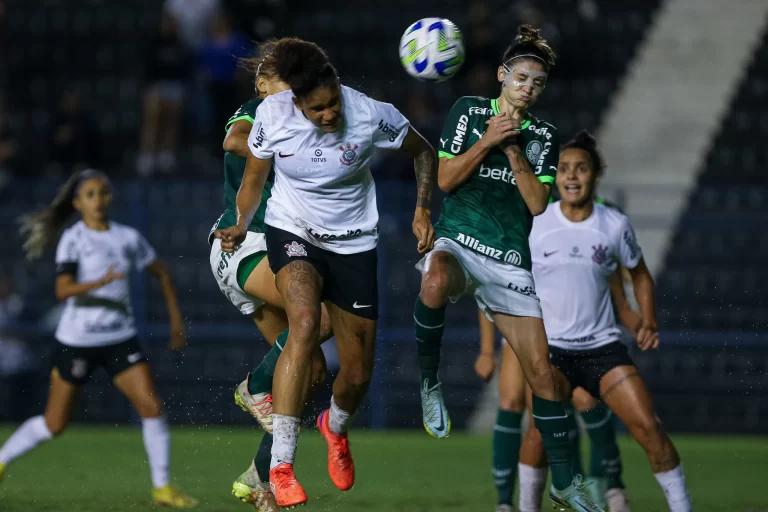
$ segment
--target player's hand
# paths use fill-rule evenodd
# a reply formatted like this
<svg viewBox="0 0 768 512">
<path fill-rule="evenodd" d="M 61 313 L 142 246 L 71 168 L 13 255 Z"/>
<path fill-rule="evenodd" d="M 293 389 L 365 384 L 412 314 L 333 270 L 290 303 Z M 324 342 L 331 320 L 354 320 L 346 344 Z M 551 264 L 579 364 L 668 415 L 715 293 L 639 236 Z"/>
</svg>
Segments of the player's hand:
<svg viewBox="0 0 768 512">
<path fill-rule="evenodd" d="M 496 146 L 508 139 L 514 141 L 520 127 L 521 126 L 519 120 L 511 118 L 506 112 L 496 115 L 486 122 L 488 127 L 485 133 L 480 140 L 484 144 L 488 147 Z"/>
<path fill-rule="evenodd" d="M 435 236 L 434 229 L 431 222 L 431 211 L 421 207 L 417 207 L 412 225 L 412 230 L 418 241 L 417 250 L 419 254 L 423 254 L 432 250 L 434 246 Z"/>
<path fill-rule="evenodd" d="M 170 315 L 170 335 L 169 348 L 175 351 L 180 350 L 186 345 L 185 326 L 181 315 L 178 311 Z"/>
<path fill-rule="evenodd" d="M 224 252 L 231 253 L 244 241 L 247 233 L 247 229 L 239 225 L 235 225 L 225 229 L 218 229 L 214 231 L 214 236 L 221 240 L 222 251 Z"/>
<path fill-rule="evenodd" d="M 125 279 L 126 275 L 124 272 L 115 272 L 114 266 L 110 266 L 107 271 L 107 272 L 99 281 L 100 285 L 104 286 L 114 281 L 119 280 Z"/>
<path fill-rule="evenodd" d="M 637 332 L 637 344 L 643 352 L 651 349 L 657 349 L 659 345 L 659 338 L 656 324 L 643 320 L 643 321 Z"/>
<path fill-rule="evenodd" d="M 475 370 L 477 374 L 483 381 L 488 382 L 492 377 L 495 372 L 496 366 L 496 362 L 494 354 L 480 352 L 475 362 Z"/>
</svg>

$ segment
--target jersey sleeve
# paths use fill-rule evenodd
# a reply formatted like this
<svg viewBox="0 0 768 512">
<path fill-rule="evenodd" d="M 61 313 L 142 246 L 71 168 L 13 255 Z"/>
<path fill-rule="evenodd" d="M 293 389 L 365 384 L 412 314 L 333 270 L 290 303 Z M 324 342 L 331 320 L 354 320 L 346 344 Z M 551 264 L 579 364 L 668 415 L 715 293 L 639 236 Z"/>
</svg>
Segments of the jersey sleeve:
<svg viewBox="0 0 768 512">
<path fill-rule="evenodd" d="M 225 131 L 228 131 L 230 126 L 234 123 L 238 121 L 245 120 L 253 124 L 254 120 L 255 112 L 260 102 L 250 101 L 238 108 L 238 110 L 230 117 L 225 126 Z"/>
<path fill-rule="evenodd" d="M 371 113 L 371 121 L 373 124 L 372 142 L 375 147 L 385 149 L 396 149 L 400 148 L 406 136 L 410 126 L 410 122 L 402 115 L 398 109 L 391 104 L 385 103 L 370 99 Z"/>
<path fill-rule="evenodd" d="M 140 271 L 143 270 L 157 259 L 157 255 L 155 250 L 149 243 L 143 235 L 137 231 L 134 231 L 134 248 L 133 246 L 134 259 L 133 263 L 136 269 Z"/>
<path fill-rule="evenodd" d="M 438 154 L 439 158 L 453 158 L 463 153 L 468 149 L 467 144 L 467 133 L 469 121 L 468 110 L 469 112 L 469 106 L 466 98 L 460 98 L 451 109 L 447 117 L 442 130 L 439 143 Z"/>
<path fill-rule="evenodd" d="M 639 263 L 642 256 L 642 251 L 637 241 L 635 232 L 629 221 L 628 216 L 622 215 L 620 226 L 619 254 L 620 264 L 629 269 L 634 269 Z"/>
<path fill-rule="evenodd" d="M 553 190 L 558 166 L 560 145 L 558 131 L 551 126 L 545 135 L 544 148 L 534 171 L 540 182 L 550 185 Z"/>
<path fill-rule="evenodd" d="M 57 246 L 55 259 L 57 275 L 66 274 L 70 274 L 76 277 L 79 261 L 79 249 L 76 242 L 76 238 L 72 235 L 71 231 L 67 230 L 62 235 Z"/>
<path fill-rule="evenodd" d="M 255 112 L 253 120 L 253 125 L 248 140 L 248 146 L 252 154 L 257 158 L 265 160 L 273 158 L 274 152 L 266 135 L 267 131 L 270 126 L 268 111 L 267 113 L 268 105 L 263 102 Z"/>
</svg>

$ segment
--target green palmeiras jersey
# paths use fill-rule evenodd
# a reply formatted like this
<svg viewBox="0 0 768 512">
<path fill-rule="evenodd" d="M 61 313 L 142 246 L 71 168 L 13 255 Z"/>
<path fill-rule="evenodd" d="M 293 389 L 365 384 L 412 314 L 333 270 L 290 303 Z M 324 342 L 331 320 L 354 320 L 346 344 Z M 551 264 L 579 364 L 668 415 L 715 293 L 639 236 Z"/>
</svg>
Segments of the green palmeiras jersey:
<svg viewBox="0 0 768 512">
<path fill-rule="evenodd" d="M 531 271 L 531 259 L 528 239 L 532 226 L 533 218 L 517 187 L 508 157 L 499 148 L 493 148 L 468 180 L 450 193 L 444 200 L 439 220 L 435 227 L 437 236 L 450 238 L 470 249 L 491 258 Z M 483 136 L 487 128 L 487 121 L 499 113 L 497 100 L 480 97 L 463 97 L 458 100 L 452 108 L 444 125 L 440 140 L 439 153 L 440 158 L 453 158 L 464 153 Z M 533 172 L 541 182 L 553 186 L 559 154 L 557 128 L 530 115 L 521 126 L 517 141 Z"/>
<path fill-rule="evenodd" d="M 230 152 L 225 152 L 224 161 L 224 186 L 223 199 L 225 210 L 211 231 L 231 227 L 237 223 L 236 212 L 236 197 L 242 181 L 247 159 Z M 261 202 L 248 228 L 250 232 L 265 233 L 266 227 L 264 220 L 267 202 L 271 195 L 273 183 L 268 180 L 265 184 L 261 198 Z M 225 126 L 226 131 L 235 122 L 243 120 L 253 123 L 256 110 L 263 100 L 259 99 L 252 99 L 241 106 L 227 122 Z"/>
</svg>

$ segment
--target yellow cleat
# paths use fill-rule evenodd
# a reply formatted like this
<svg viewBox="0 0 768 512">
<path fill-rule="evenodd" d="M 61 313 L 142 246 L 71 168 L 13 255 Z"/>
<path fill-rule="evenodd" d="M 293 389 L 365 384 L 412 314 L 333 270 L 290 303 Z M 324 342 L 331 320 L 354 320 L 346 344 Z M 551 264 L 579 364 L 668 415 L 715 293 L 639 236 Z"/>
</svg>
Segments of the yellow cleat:
<svg viewBox="0 0 768 512">
<path fill-rule="evenodd" d="M 0 463 L 0 481 L 1 483 L 3 479 L 5 474 L 6 467 L 7 466 L 2 463 Z"/>
<path fill-rule="evenodd" d="M 254 463 L 252 462 L 250 467 L 233 483 L 232 494 L 244 503 L 252 504 L 256 512 L 279 512 L 279 508 L 272 493 L 269 482 L 262 482 Z"/>
<path fill-rule="evenodd" d="M 154 488 L 152 491 L 152 500 L 154 505 L 167 507 L 177 509 L 191 509 L 196 507 L 198 503 L 197 500 L 182 493 L 174 487 L 170 485 L 158 488 Z"/>
</svg>

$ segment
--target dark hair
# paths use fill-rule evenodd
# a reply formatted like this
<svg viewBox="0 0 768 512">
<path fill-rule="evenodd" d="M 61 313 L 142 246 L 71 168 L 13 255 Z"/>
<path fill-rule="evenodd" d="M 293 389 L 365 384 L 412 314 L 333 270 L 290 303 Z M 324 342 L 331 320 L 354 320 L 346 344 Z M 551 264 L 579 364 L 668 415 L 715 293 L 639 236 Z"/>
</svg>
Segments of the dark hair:
<svg viewBox="0 0 768 512">
<path fill-rule="evenodd" d="M 278 76 L 289 85 L 294 94 L 298 98 L 305 97 L 317 88 L 339 82 L 336 70 L 323 49 L 314 43 L 295 38 L 286 38 L 278 41 L 272 54 L 280 57 L 276 58 L 275 68 Z"/>
<path fill-rule="evenodd" d="M 597 148 L 597 142 L 594 136 L 586 130 L 582 130 L 570 141 L 564 144 L 561 149 L 561 152 L 567 149 L 574 148 L 584 150 L 589 154 L 592 161 L 593 169 L 599 177 L 604 173 L 605 165 L 603 158 Z"/>
<path fill-rule="evenodd" d="M 249 58 L 243 58 L 239 60 L 239 66 L 257 77 L 262 76 L 271 79 L 277 77 L 285 81 L 284 78 L 279 76 L 277 68 L 277 63 L 286 58 L 288 53 L 296 44 L 303 43 L 301 39 L 289 37 L 288 38 L 274 39 L 268 40 L 260 44 L 257 49 L 257 57 Z"/>
<path fill-rule="evenodd" d="M 530 25 L 525 24 L 518 27 L 518 33 L 513 42 L 504 53 L 502 59 L 503 64 L 514 58 L 523 57 L 531 58 L 540 61 L 544 66 L 547 72 L 555 65 L 557 56 L 553 49 L 545 39 L 540 36 L 540 30 Z"/>
<path fill-rule="evenodd" d="M 18 220 L 22 237 L 24 239 L 23 246 L 27 259 L 31 261 L 40 257 L 52 240 L 56 237 L 75 211 L 73 201 L 82 183 L 89 179 L 96 178 L 108 181 L 107 175 L 100 171 L 89 169 L 74 173 L 70 177 L 60 188 L 56 196 L 49 206 L 39 211 L 23 215 Z"/>
</svg>

